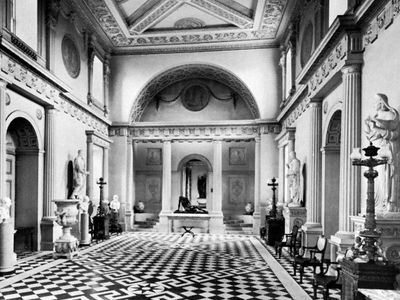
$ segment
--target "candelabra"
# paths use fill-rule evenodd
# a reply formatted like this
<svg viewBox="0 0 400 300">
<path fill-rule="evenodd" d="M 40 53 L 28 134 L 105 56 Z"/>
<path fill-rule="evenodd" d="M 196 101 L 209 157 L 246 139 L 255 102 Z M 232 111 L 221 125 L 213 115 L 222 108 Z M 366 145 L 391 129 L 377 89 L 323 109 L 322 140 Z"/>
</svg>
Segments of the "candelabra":
<svg viewBox="0 0 400 300">
<path fill-rule="evenodd" d="M 364 176 L 368 179 L 367 192 L 366 208 L 365 225 L 365 229 L 359 234 L 362 239 L 357 239 L 356 244 L 352 247 L 358 250 L 353 254 L 357 257 L 367 256 L 369 263 L 383 258 L 379 251 L 379 242 L 380 234 L 376 229 L 375 210 L 374 181 L 378 174 L 374 167 L 388 163 L 388 155 L 383 151 L 379 152 L 380 158 L 375 158 L 378 154 L 379 147 L 375 147 L 371 141 L 369 146 L 362 149 L 365 153 L 365 159 L 362 155 L 359 148 L 355 148 L 350 157 L 352 161 L 352 165 L 369 167 L 364 173 Z"/>
</svg>

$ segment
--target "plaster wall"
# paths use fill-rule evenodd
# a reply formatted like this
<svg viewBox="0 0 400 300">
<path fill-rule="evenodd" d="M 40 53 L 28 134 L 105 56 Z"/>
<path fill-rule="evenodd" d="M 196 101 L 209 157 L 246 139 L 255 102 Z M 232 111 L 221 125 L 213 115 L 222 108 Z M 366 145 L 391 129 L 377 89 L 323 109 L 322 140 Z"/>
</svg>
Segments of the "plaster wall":
<svg viewBox="0 0 400 300">
<path fill-rule="evenodd" d="M 113 56 L 111 62 L 110 105 L 110 118 L 112 121 L 129 122 L 129 117 L 133 104 L 144 87 L 158 75 L 174 67 L 181 66 L 187 64 L 207 64 L 224 69 L 234 74 L 248 87 L 259 107 L 261 118 L 273 118 L 277 115 L 279 107 L 280 91 L 281 80 L 280 77 L 280 70 L 278 64 L 280 55 L 279 50 L 275 48 L 267 49 L 190 53 L 185 53 L 154 55 Z"/>
<path fill-rule="evenodd" d="M 396 17 L 391 25 L 385 30 L 380 31 L 377 39 L 371 44 L 366 47 L 364 53 L 364 63 L 362 71 L 362 127 L 363 133 L 360 146 L 364 147 L 369 145 L 364 133 L 365 128 L 364 121 L 374 110 L 374 95 L 378 93 L 386 94 L 389 100 L 389 104 L 400 112 L 400 90 L 399 85 L 400 59 L 398 53 L 394 49 L 400 48 L 400 18 Z M 367 188 L 367 180 L 362 175 L 361 184 L 362 182 L 361 193 L 362 200 L 366 198 Z M 361 211 L 365 211 L 365 201 L 361 200 Z M 360 169 L 360 172 L 365 171 Z"/>
<path fill-rule="evenodd" d="M 81 102 L 86 103 L 88 88 L 88 58 L 87 51 L 84 47 L 84 36 L 78 33 L 74 26 L 60 14 L 59 20 L 55 31 L 54 48 L 54 74 L 70 88 L 70 92 L 80 100 Z M 66 33 L 74 42 L 79 52 L 80 60 L 80 70 L 79 75 L 75 78 L 73 78 L 69 75 L 63 62 L 62 53 L 62 41 Z"/>
</svg>

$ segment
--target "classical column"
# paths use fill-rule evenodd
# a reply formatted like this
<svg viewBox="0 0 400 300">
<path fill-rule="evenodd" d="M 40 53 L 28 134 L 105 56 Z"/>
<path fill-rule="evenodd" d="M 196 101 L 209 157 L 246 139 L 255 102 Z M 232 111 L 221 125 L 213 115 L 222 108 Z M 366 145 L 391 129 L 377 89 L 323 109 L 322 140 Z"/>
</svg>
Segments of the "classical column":
<svg viewBox="0 0 400 300">
<path fill-rule="evenodd" d="M 222 140 L 213 140 L 213 186 L 212 205 L 210 215 L 211 215 L 209 227 L 210 233 L 224 233 L 225 230 L 223 222 L 222 205 Z"/>
<path fill-rule="evenodd" d="M 332 243 L 338 247 L 338 256 L 343 255 L 348 246 L 352 245 L 354 241 L 354 234 L 352 229 L 352 225 L 350 221 L 350 217 L 359 214 L 360 196 L 360 183 L 361 181 L 359 168 L 356 168 L 351 164 L 350 155 L 354 147 L 360 147 L 361 133 L 361 64 L 346 65 L 342 68 L 343 92 L 343 104 L 341 124 L 340 171 L 339 206 L 339 230 L 331 239 Z"/>
<path fill-rule="evenodd" d="M 87 139 L 87 153 L 86 157 L 87 161 L 87 169 L 88 175 L 87 173 L 86 188 L 86 193 L 89 197 L 92 201 L 94 196 L 93 183 L 93 154 L 93 148 L 94 144 L 93 137 L 93 131 L 86 131 Z"/>
<path fill-rule="evenodd" d="M 158 231 L 161 232 L 170 232 L 173 230 L 170 220 L 168 220 L 168 216 L 171 212 L 171 185 L 172 181 L 171 170 L 172 166 L 171 165 L 172 161 L 171 140 L 163 140 L 163 147 L 162 160 L 163 164 L 162 177 L 162 209 L 160 215 L 160 221 Z"/>
<path fill-rule="evenodd" d="M 0 198 L 6 197 L 5 186 L 5 168 L 6 148 L 6 115 L 5 111 L 6 103 L 6 90 L 7 82 L 0 79 L 0 156 L 1 160 L 0 165 Z"/>
<path fill-rule="evenodd" d="M 260 224 L 261 222 L 260 217 L 260 202 L 261 180 L 261 169 L 260 171 L 261 165 L 261 138 L 262 137 L 258 136 L 255 138 L 255 163 L 254 186 L 254 202 L 253 225 L 253 231 L 254 235 L 259 233 Z"/>
<path fill-rule="evenodd" d="M 55 218 L 54 213 L 55 209 L 54 204 L 52 201 L 55 200 L 55 177 L 56 172 L 55 167 L 55 157 L 56 153 L 55 148 L 55 124 L 56 110 L 53 108 L 46 107 L 45 112 L 46 112 L 45 127 L 45 179 L 44 192 L 43 211 L 43 215 L 45 218 L 48 217 Z"/>
<path fill-rule="evenodd" d="M 41 232 L 41 250 L 53 250 L 53 242 L 62 235 L 61 227 L 54 221 L 56 220 L 55 213 L 55 206 L 52 201 L 56 199 L 56 173 L 55 164 L 57 152 L 55 148 L 56 142 L 55 143 L 56 127 L 56 121 L 57 111 L 51 107 L 46 107 L 45 114 L 45 151 L 44 174 L 45 174 L 44 183 L 43 217 L 40 224 Z"/>
<path fill-rule="evenodd" d="M 162 194 L 162 211 L 165 212 L 171 212 L 171 166 L 172 159 L 171 146 L 171 142 L 170 140 L 167 140 L 163 141 L 163 156 L 162 154 L 163 161 Z"/>
<path fill-rule="evenodd" d="M 311 101 L 309 110 L 310 118 L 310 131 L 309 129 L 310 142 L 308 155 L 307 172 L 306 202 L 307 216 L 306 224 L 302 225 L 305 232 L 305 245 L 315 245 L 318 235 L 322 233 L 321 218 L 321 151 L 322 123 L 321 102 Z"/>
<path fill-rule="evenodd" d="M 350 220 L 350 216 L 357 215 L 359 211 L 360 191 L 360 170 L 351 165 L 350 155 L 354 147 L 360 147 L 361 131 L 361 65 L 345 66 L 342 70 L 344 95 L 343 102 L 342 121 L 341 125 L 342 129 L 340 154 L 341 159 L 340 186 L 340 206 L 339 231 L 352 231 Z"/>
<path fill-rule="evenodd" d="M 133 226 L 133 206 L 135 202 L 135 196 L 134 173 L 134 144 L 128 135 L 127 144 L 127 174 L 126 193 L 125 216 L 125 221 L 124 219 L 125 226 L 125 230 L 130 230 Z"/>
</svg>

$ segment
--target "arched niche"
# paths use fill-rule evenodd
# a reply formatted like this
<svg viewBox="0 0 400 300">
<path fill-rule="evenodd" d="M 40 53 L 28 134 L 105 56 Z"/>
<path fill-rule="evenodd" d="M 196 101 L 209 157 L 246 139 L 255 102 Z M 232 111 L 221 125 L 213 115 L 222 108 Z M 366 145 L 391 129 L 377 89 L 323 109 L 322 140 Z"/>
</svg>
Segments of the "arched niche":
<svg viewBox="0 0 400 300">
<path fill-rule="evenodd" d="M 251 119 L 256 119 L 260 118 L 259 110 L 256 102 L 248 87 L 234 74 L 220 67 L 203 64 L 188 64 L 169 69 L 151 79 L 143 89 L 136 100 L 131 110 L 130 116 L 131 123 L 140 122 L 143 113 L 150 102 L 156 97 L 159 92 L 172 85 L 182 81 L 195 80 L 212 80 L 225 85 L 233 90 L 245 103 L 251 114 Z"/>
<path fill-rule="evenodd" d="M 209 202 L 211 198 L 211 188 L 212 166 L 208 159 L 202 155 L 196 154 L 190 154 L 181 160 L 178 165 L 178 171 L 181 175 L 181 183 L 180 190 L 181 195 L 186 197 L 190 199 L 193 205 L 198 205 L 203 208 L 207 208 Z"/>
<path fill-rule="evenodd" d="M 10 118 L 6 134 L 7 138 L 6 171 L 6 195 L 11 198 L 12 202 L 11 212 L 14 222 L 16 232 L 14 238 L 14 248 L 15 252 L 19 252 L 38 249 L 39 239 L 39 223 L 42 207 L 39 206 L 43 183 L 43 172 L 42 168 L 43 160 L 43 153 L 40 149 L 37 131 L 29 120 L 20 116 Z"/>
</svg>

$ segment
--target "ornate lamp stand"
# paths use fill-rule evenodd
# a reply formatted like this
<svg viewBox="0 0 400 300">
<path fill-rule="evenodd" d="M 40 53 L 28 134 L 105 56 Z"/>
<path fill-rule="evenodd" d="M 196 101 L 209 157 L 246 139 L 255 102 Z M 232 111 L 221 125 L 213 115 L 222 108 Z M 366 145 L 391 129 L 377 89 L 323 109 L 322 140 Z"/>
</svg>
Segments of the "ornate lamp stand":
<svg viewBox="0 0 400 300">
<path fill-rule="evenodd" d="M 388 160 L 384 157 L 380 159 L 376 158 L 379 148 L 375 147 L 371 142 L 369 146 L 363 149 L 367 158 L 363 160 L 361 153 L 356 151 L 351 154 L 352 165 L 359 166 L 365 166 L 369 168 L 364 172 L 364 176 L 368 179 L 367 194 L 366 207 L 365 230 L 361 231 L 359 235 L 362 238 L 361 245 L 356 245 L 360 248 L 358 254 L 367 256 L 370 262 L 379 260 L 380 257 L 383 261 L 383 256 L 376 251 L 380 249 L 377 244 L 380 234 L 376 229 L 375 211 L 374 180 L 378 176 L 378 172 L 373 168 L 379 165 L 386 164 Z"/>
<path fill-rule="evenodd" d="M 379 149 L 371 144 L 363 149 L 366 158 L 363 157 L 359 149 L 355 149 L 350 157 L 354 166 L 365 166 L 369 168 L 364 172 L 364 176 L 368 179 L 365 228 L 360 234 L 355 243 L 351 248 L 350 254 L 347 254 L 343 261 L 341 261 L 342 271 L 342 282 L 343 282 L 341 299 L 352 300 L 357 299 L 357 291 L 359 287 L 367 287 L 373 289 L 393 289 L 397 271 L 393 265 L 387 264 L 386 260 L 381 253 L 379 246 L 380 233 L 376 229 L 374 189 L 374 179 L 378 176 L 378 172 L 373 167 L 387 163 L 387 157 L 381 152 L 381 158 L 375 158 L 378 154 Z"/>
<path fill-rule="evenodd" d="M 267 244 L 271 245 L 275 245 L 275 242 L 280 241 L 281 241 L 282 237 L 284 233 L 284 219 L 282 218 L 278 218 L 277 214 L 276 197 L 275 192 L 278 185 L 275 178 L 271 178 L 271 183 L 266 184 L 271 187 L 273 193 L 272 202 L 272 208 L 270 212 L 269 216 L 266 216 L 266 228 L 265 226 L 266 231 L 265 233 Z"/>
</svg>

